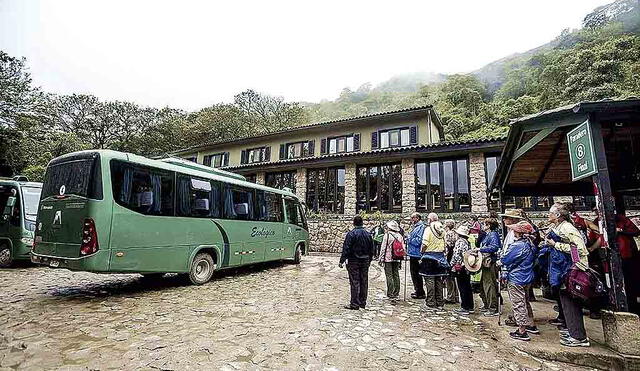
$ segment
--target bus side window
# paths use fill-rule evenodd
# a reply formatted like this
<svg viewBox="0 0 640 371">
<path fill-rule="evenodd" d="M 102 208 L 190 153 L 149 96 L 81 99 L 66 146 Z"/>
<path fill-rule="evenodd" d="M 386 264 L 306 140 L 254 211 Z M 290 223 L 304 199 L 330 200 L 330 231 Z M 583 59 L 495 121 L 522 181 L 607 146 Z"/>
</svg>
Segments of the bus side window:
<svg viewBox="0 0 640 371">
<path fill-rule="evenodd" d="M 177 184 L 176 213 L 178 216 L 195 217 L 220 218 L 220 212 L 221 188 L 219 182 L 200 179 L 183 175 L 177 175 Z"/>
<path fill-rule="evenodd" d="M 294 224 L 299 226 L 305 228 L 305 225 L 299 204 L 295 200 L 291 199 L 285 199 L 285 205 L 288 221 L 290 224 Z"/>
<path fill-rule="evenodd" d="M 115 201 L 119 204 L 131 210 L 147 215 L 155 215 L 174 216 L 173 198 L 174 178 L 172 173 L 167 172 L 160 170 L 152 170 L 145 167 L 134 166 L 118 161 L 112 161 L 111 165 L 112 185 Z"/>
<path fill-rule="evenodd" d="M 224 214 L 226 219 L 247 220 L 255 220 L 254 215 L 254 190 L 247 188 L 228 185 L 225 185 L 224 200 Z"/>
<path fill-rule="evenodd" d="M 257 220 L 261 221 L 276 222 L 284 222 L 284 217 L 282 205 L 282 196 L 278 194 L 270 192 L 266 192 L 261 190 L 256 190 L 256 208 Z"/>
</svg>

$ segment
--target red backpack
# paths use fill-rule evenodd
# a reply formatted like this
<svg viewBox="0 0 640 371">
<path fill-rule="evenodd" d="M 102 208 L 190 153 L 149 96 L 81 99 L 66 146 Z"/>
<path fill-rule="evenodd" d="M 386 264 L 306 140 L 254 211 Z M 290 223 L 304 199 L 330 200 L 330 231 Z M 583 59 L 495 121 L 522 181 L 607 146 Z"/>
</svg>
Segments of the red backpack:
<svg viewBox="0 0 640 371">
<path fill-rule="evenodd" d="M 392 244 L 392 259 L 397 260 L 404 260 L 406 253 L 404 245 L 401 241 L 394 237 L 394 240 Z"/>
</svg>

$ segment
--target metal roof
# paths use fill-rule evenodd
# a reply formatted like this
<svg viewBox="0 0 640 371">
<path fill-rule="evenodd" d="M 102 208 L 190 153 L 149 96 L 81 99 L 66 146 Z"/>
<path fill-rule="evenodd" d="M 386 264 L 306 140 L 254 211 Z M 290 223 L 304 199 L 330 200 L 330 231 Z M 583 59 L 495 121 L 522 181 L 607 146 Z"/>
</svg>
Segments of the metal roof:
<svg viewBox="0 0 640 371">
<path fill-rule="evenodd" d="M 226 170 L 247 169 L 276 166 L 306 162 L 315 162 L 319 160 L 325 160 L 371 156 L 383 154 L 408 153 L 422 153 L 434 151 L 439 149 L 460 150 L 466 150 L 475 145 L 484 146 L 489 146 L 493 145 L 502 148 L 506 137 L 496 137 L 494 138 L 482 138 L 467 140 L 462 140 L 444 141 L 436 143 L 379 149 L 365 152 L 354 152 L 330 154 L 314 157 L 308 157 L 292 159 L 288 159 L 250 164 L 245 164 L 229 166 L 221 168 Z"/>
<path fill-rule="evenodd" d="M 188 153 L 212 146 L 262 138 L 284 134 L 299 131 L 321 127 L 332 126 L 339 124 L 352 123 L 357 123 L 365 120 L 387 118 L 387 116 L 400 115 L 411 113 L 417 113 L 421 111 L 433 111 L 433 105 L 422 106 L 390 111 L 381 112 L 353 117 L 337 119 L 333 120 L 286 128 L 272 132 L 252 136 L 248 136 L 237 138 L 213 141 L 172 152 L 172 154 L 181 154 Z M 444 130 L 436 112 L 434 121 L 437 126 L 440 133 L 443 137 Z"/>
</svg>

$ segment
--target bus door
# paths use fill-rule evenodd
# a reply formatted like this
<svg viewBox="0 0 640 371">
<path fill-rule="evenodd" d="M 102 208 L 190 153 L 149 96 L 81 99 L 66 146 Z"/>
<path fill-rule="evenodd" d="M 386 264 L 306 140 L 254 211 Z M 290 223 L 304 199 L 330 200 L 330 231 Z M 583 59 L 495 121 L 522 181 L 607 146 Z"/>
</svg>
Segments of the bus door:
<svg viewBox="0 0 640 371">
<path fill-rule="evenodd" d="M 305 232 L 304 218 L 300 204 L 298 201 L 292 198 L 285 198 L 285 206 L 287 221 L 284 227 L 285 231 L 284 235 L 283 258 L 289 258 L 293 257 L 298 242 L 304 240 L 306 231 Z"/>
<path fill-rule="evenodd" d="M 251 239 L 259 242 L 264 248 L 264 260 L 278 260 L 282 259 L 284 214 L 282 196 L 279 194 L 267 191 L 257 190 L 256 193 L 256 218 L 259 222 L 252 229 L 252 234 Z"/>
</svg>

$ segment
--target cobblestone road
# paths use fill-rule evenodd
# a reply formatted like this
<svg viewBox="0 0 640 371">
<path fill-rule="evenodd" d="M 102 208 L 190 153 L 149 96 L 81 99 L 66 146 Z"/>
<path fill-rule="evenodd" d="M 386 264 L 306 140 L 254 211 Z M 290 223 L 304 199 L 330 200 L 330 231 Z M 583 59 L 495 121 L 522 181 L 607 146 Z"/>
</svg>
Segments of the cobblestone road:
<svg viewBox="0 0 640 371">
<path fill-rule="evenodd" d="M 337 257 L 306 256 L 300 266 L 285 264 L 269 264 L 220 275 L 207 285 L 199 287 L 185 285 L 176 277 L 169 276 L 151 283 L 136 275 L 102 275 L 34 267 L 0 270 L 0 368 L 5 369 L 249 369 L 462 369 L 576 369 L 569 366 L 538 361 L 521 354 L 508 345 L 498 343 L 494 335 L 475 317 L 458 317 L 449 310 L 438 313 L 426 313 L 418 301 L 390 303 L 383 296 L 384 276 L 377 265 L 372 265 L 369 308 L 355 312 L 341 309 L 348 300 L 347 272 L 337 267 Z"/>
</svg>

